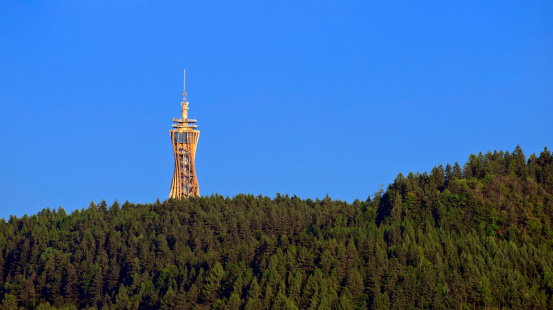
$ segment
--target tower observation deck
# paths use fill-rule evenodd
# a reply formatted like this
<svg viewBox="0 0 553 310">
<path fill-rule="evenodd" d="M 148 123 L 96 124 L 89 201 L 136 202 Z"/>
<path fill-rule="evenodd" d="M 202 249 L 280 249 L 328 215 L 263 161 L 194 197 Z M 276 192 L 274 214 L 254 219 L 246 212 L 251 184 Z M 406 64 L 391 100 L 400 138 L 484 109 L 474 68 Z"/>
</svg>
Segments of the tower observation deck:
<svg viewBox="0 0 553 310">
<path fill-rule="evenodd" d="M 173 118 L 173 129 L 170 130 L 170 134 L 174 152 L 175 163 L 173 176 L 169 198 L 187 198 L 193 196 L 199 196 L 199 188 L 195 168 L 195 155 L 200 132 L 197 128 L 196 120 L 188 118 L 189 102 L 186 101 L 185 80 L 185 73 L 184 71 L 183 98 L 181 103 L 182 109 L 182 118 Z"/>
</svg>

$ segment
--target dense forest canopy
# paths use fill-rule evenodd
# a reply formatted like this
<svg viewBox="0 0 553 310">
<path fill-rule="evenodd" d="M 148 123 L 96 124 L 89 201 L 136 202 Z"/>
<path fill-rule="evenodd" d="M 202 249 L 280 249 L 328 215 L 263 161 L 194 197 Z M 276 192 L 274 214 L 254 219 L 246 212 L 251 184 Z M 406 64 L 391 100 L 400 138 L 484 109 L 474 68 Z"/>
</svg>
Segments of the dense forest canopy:
<svg viewBox="0 0 553 310">
<path fill-rule="evenodd" d="M 527 158 L 518 146 L 513 152 L 491 152 L 470 156 L 466 163 L 434 167 L 430 173 L 399 174 L 392 184 L 363 201 L 345 202 L 326 198 L 314 200 L 279 194 L 274 198 L 241 194 L 232 198 L 216 195 L 148 204 L 114 203 L 109 207 L 105 201 L 68 214 L 61 207 L 57 210 L 45 209 L 35 215 L 0 220 L 0 308 L 7 309 L 317 309 L 553 309 L 553 157 L 546 147 L 537 157 L 534 153 Z"/>
</svg>

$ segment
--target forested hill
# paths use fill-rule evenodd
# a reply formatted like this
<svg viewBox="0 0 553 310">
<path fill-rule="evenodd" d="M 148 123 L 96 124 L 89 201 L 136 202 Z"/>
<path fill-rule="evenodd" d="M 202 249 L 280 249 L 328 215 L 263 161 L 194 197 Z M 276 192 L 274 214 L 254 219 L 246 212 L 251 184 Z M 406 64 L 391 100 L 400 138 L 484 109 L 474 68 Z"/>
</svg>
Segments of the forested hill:
<svg viewBox="0 0 553 310">
<path fill-rule="evenodd" d="M 400 175 L 384 190 L 379 190 L 366 201 L 342 202 L 327 197 L 321 200 L 301 199 L 295 196 L 279 195 L 273 198 L 241 194 L 231 198 L 216 195 L 185 200 L 170 200 L 148 204 L 91 203 L 88 208 L 68 214 L 61 208 L 54 210 L 46 209 L 35 215 L 0 221 L 0 308 L 7 309 L 76 309 L 474 309 L 553 309 L 553 157 L 546 148 L 538 157 L 533 154 L 527 158 L 518 146 L 514 151 L 471 155 L 466 163 L 434 167 L 430 173 Z"/>
</svg>

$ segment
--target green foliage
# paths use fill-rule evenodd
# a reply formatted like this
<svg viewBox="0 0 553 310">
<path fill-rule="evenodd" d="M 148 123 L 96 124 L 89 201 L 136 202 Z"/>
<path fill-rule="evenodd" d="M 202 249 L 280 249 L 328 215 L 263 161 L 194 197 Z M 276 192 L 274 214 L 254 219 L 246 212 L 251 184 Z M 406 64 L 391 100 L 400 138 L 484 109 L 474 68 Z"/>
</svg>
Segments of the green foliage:
<svg viewBox="0 0 553 310">
<path fill-rule="evenodd" d="M 326 197 L 317 201 L 279 194 L 273 199 L 264 196 L 238 195 L 232 198 L 216 195 L 148 204 L 114 203 L 109 208 L 105 201 L 68 214 L 61 208 L 57 210 L 44 209 L 36 215 L 0 220 L 0 309 L 365 309 L 457 309 L 461 307 L 527 309 L 553 309 L 553 205 L 553 158 L 548 150 L 526 158 L 519 146 L 514 151 L 471 155 L 463 167 L 457 163 L 433 168 L 430 173 L 399 174 L 394 182 L 365 201 L 343 202 Z"/>
</svg>

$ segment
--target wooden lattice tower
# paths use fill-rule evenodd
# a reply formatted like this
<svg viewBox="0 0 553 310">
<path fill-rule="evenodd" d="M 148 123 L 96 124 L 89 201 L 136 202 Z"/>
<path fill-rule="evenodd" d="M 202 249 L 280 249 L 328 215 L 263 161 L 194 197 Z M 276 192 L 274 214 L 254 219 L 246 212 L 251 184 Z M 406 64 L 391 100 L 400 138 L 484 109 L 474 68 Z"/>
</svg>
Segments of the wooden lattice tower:
<svg viewBox="0 0 553 310">
<path fill-rule="evenodd" d="M 188 106 L 189 102 L 186 101 L 186 92 L 183 86 L 183 99 L 181 103 L 182 109 L 182 118 L 173 118 L 173 128 L 170 132 L 174 152 L 175 162 L 174 171 L 170 193 L 170 198 L 179 198 L 195 196 L 199 196 L 199 188 L 195 168 L 195 155 L 200 132 L 195 124 L 197 120 L 188 118 Z M 184 85 L 185 87 L 185 72 L 184 74 Z"/>
</svg>

